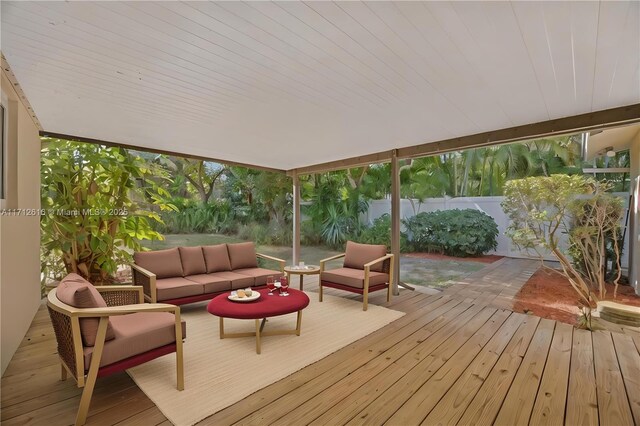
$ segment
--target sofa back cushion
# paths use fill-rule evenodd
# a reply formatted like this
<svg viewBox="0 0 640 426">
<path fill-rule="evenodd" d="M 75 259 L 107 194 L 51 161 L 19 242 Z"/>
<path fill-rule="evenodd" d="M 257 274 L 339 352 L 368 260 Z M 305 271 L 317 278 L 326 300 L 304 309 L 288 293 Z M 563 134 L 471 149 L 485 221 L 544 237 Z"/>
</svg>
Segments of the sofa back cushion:
<svg viewBox="0 0 640 426">
<path fill-rule="evenodd" d="M 206 274 L 206 267 L 204 255 L 201 247 L 178 247 L 184 276 L 203 274 Z"/>
<path fill-rule="evenodd" d="M 183 277 L 183 269 L 178 248 L 173 248 L 171 249 L 143 252 L 138 252 L 134 253 L 134 260 L 135 264 L 155 274 L 159 278 Z"/>
<path fill-rule="evenodd" d="M 346 247 L 344 262 L 344 268 L 364 269 L 364 264 L 368 263 L 371 261 L 386 255 L 386 245 L 378 245 L 362 244 L 348 241 Z M 371 271 L 381 272 L 383 268 L 383 261 L 378 264 L 376 264 L 371 267 Z"/>
<path fill-rule="evenodd" d="M 230 263 L 228 250 L 226 244 L 220 244 L 216 245 L 204 246 L 202 248 L 206 265 L 206 272 L 209 273 L 229 271 L 231 270 L 231 263 Z"/>
<path fill-rule="evenodd" d="M 252 242 L 243 243 L 229 244 L 227 245 L 231 267 L 232 270 L 247 268 L 258 268 L 255 246 L 256 245 Z"/>
<path fill-rule="evenodd" d="M 93 285 L 77 274 L 71 273 L 64 278 L 59 284 L 56 291 L 57 298 L 62 302 L 76 308 L 106 308 L 107 304 Z M 96 339 L 99 322 L 99 318 L 81 318 L 79 321 L 81 334 L 84 346 L 94 346 Z M 115 335 L 110 321 L 107 326 L 106 341 L 114 339 Z"/>
</svg>

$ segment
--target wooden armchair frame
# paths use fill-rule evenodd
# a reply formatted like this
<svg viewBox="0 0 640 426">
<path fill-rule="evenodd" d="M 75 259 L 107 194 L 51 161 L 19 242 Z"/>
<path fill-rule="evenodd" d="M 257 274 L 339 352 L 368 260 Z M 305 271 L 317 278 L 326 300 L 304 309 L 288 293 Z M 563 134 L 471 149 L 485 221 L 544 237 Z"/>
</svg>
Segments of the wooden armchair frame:
<svg viewBox="0 0 640 426">
<path fill-rule="evenodd" d="M 100 292 L 109 307 L 103 308 L 77 308 L 64 304 L 57 297 L 55 288 L 49 293 L 47 304 L 58 345 L 58 352 L 62 366 L 61 371 L 61 380 L 66 380 L 67 374 L 71 374 L 75 379 L 78 387 L 84 387 L 76 419 L 76 425 L 84 425 L 97 378 L 123 370 L 104 367 L 99 367 L 104 347 L 109 316 L 122 315 L 141 312 L 172 312 L 175 316 L 175 332 L 176 338 L 175 345 L 169 345 L 152 354 L 151 351 L 144 353 L 156 357 L 172 352 L 176 352 L 177 384 L 177 390 L 184 390 L 183 347 L 182 327 L 179 307 L 163 303 L 147 304 L 143 303 L 143 289 L 139 286 L 97 286 L 96 289 Z M 80 318 L 99 318 L 99 322 L 94 349 L 88 371 L 85 375 L 83 346 L 80 328 Z M 149 356 L 136 363 L 134 359 L 126 368 L 149 361 Z"/>
<path fill-rule="evenodd" d="M 133 284 L 140 286 L 143 290 L 145 300 L 155 304 L 157 301 L 157 290 L 156 283 L 157 279 L 156 274 L 135 264 L 131 264 Z M 256 253 L 256 257 L 271 261 L 277 262 L 279 265 L 280 271 L 284 276 L 284 269 L 286 261 L 282 259 L 260 253 Z"/>
<path fill-rule="evenodd" d="M 260 253 L 256 253 L 257 258 L 261 258 L 267 260 L 273 261 L 278 263 L 279 265 L 280 271 L 283 275 L 286 262 L 284 259 L 282 259 L 267 255 Z"/>
<path fill-rule="evenodd" d="M 371 261 L 364 265 L 364 285 L 361 293 L 358 288 L 351 290 L 341 286 L 340 289 L 363 294 L 363 309 L 365 312 L 368 308 L 368 300 L 370 275 L 372 266 L 384 261 L 382 270 L 387 271 L 390 280 L 385 284 L 387 288 L 387 302 L 391 301 L 394 276 L 394 254 L 386 254 L 386 255 Z M 323 287 L 322 274 L 325 270 L 325 264 L 330 261 L 345 257 L 346 253 L 343 253 L 324 259 L 320 261 L 319 297 L 319 301 L 323 302 Z"/>
</svg>

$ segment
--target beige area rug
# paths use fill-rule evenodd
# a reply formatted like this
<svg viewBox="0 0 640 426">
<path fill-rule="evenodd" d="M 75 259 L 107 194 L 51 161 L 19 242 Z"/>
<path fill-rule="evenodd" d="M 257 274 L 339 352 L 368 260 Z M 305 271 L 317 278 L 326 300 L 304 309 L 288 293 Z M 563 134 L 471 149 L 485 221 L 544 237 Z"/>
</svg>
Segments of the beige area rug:
<svg viewBox="0 0 640 426">
<path fill-rule="evenodd" d="M 183 317 L 187 322 L 187 336 L 184 347 L 185 359 L 185 391 L 176 391 L 175 364 L 175 354 L 168 355 L 129 370 L 129 374 L 141 389 L 157 406 L 170 421 L 179 426 L 191 425 L 241 400 L 245 397 L 283 378 L 402 317 L 404 313 L 370 304 L 367 312 L 362 311 L 362 302 L 326 295 L 323 303 L 318 303 L 318 294 L 309 292 L 311 303 L 303 312 L 301 336 L 289 335 L 262 337 L 262 355 L 255 354 L 255 337 L 219 339 L 219 319 L 206 311 L 206 302 L 183 307 Z M 296 313 L 280 317 L 270 318 L 264 329 L 295 328 Z M 225 332 L 255 331 L 254 320 L 238 320 L 226 319 Z"/>
</svg>

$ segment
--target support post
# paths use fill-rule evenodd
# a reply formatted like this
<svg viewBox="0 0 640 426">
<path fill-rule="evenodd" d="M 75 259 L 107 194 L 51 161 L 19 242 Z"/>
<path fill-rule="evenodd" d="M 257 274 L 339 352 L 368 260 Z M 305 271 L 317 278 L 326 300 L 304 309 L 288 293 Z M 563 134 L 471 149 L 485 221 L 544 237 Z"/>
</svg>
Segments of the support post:
<svg viewBox="0 0 640 426">
<path fill-rule="evenodd" d="M 301 229 L 300 206 L 300 182 L 298 174 L 295 169 L 292 174 L 293 186 L 293 252 L 292 256 L 294 265 L 297 265 L 300 260 L 300 251 Z"/>
<path fill-rule="evenodd" d="M 393 271 L 394 275 L 393 280 L 393 291 L 394 295 L 398 295 L 399 291 L 398 287 L 400 280 L 399 281 L 400 271 L 400 175 L 397 150 L 393 150 L 391 162 L 391 251 L 394 256 L 393 258 L 394 266 Z"/>
<path fill-rule="evenodd" d="M 631 143 L 629 154 L 630 154 L 630 172 L 631 195 L 629 208 L 628 251 L 629 255 L 628 262 L 629 268 L 628 273 L 630 285 L 635 288 L 635 293 L 640 296 L 640 134 L 636 134 Z"/>
</svg>

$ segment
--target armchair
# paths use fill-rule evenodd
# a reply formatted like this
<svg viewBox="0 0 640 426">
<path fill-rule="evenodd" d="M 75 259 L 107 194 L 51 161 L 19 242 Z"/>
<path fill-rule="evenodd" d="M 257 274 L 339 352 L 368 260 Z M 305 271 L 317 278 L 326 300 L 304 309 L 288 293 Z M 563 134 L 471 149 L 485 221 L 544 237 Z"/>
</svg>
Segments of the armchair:
<svg viewBox="0 0 640 426">
<path fill-rule="evenodd" d="M 319 300 L 323 301 L 323 287 L 329 287 L 363 295 L 363 310 L 366 311 L 368 307 L 368 294 L 373 291 L 387 289 L 387 301 L 391 300 L 394 271 L 393 254 L 387 254 L 385 245 L 376 245 L 360 244 L 348 241 L 345 252 L 320 261 Z M 341 258 L 345 258 L 342 268 L 326 270 L 326 263 Z"/>
<path fill-rule="evenodd" d="M 145 304 L 141 286 L 105 286 L 95 287 L 76 274 L 70 274 L 54 289 L 48 295 L 47 305 L 56 338 L 61 365 L 61 380 L 66 380 L 68 374 L 73 375 L 78 387 L 84 387 L 76 419 L 76 425 L 83 425 L 86 420 L 91 399 L 97 378 L 106 376 L 141 364 L 172 352 L 176 353 L 177 390 L 184 390 L 183 355 L 183 338 L 186 324 L 180 320 L 180 307 L 163 303 Z M 97 307 L 77 307 L 92 305 Z"/>
</svg>

